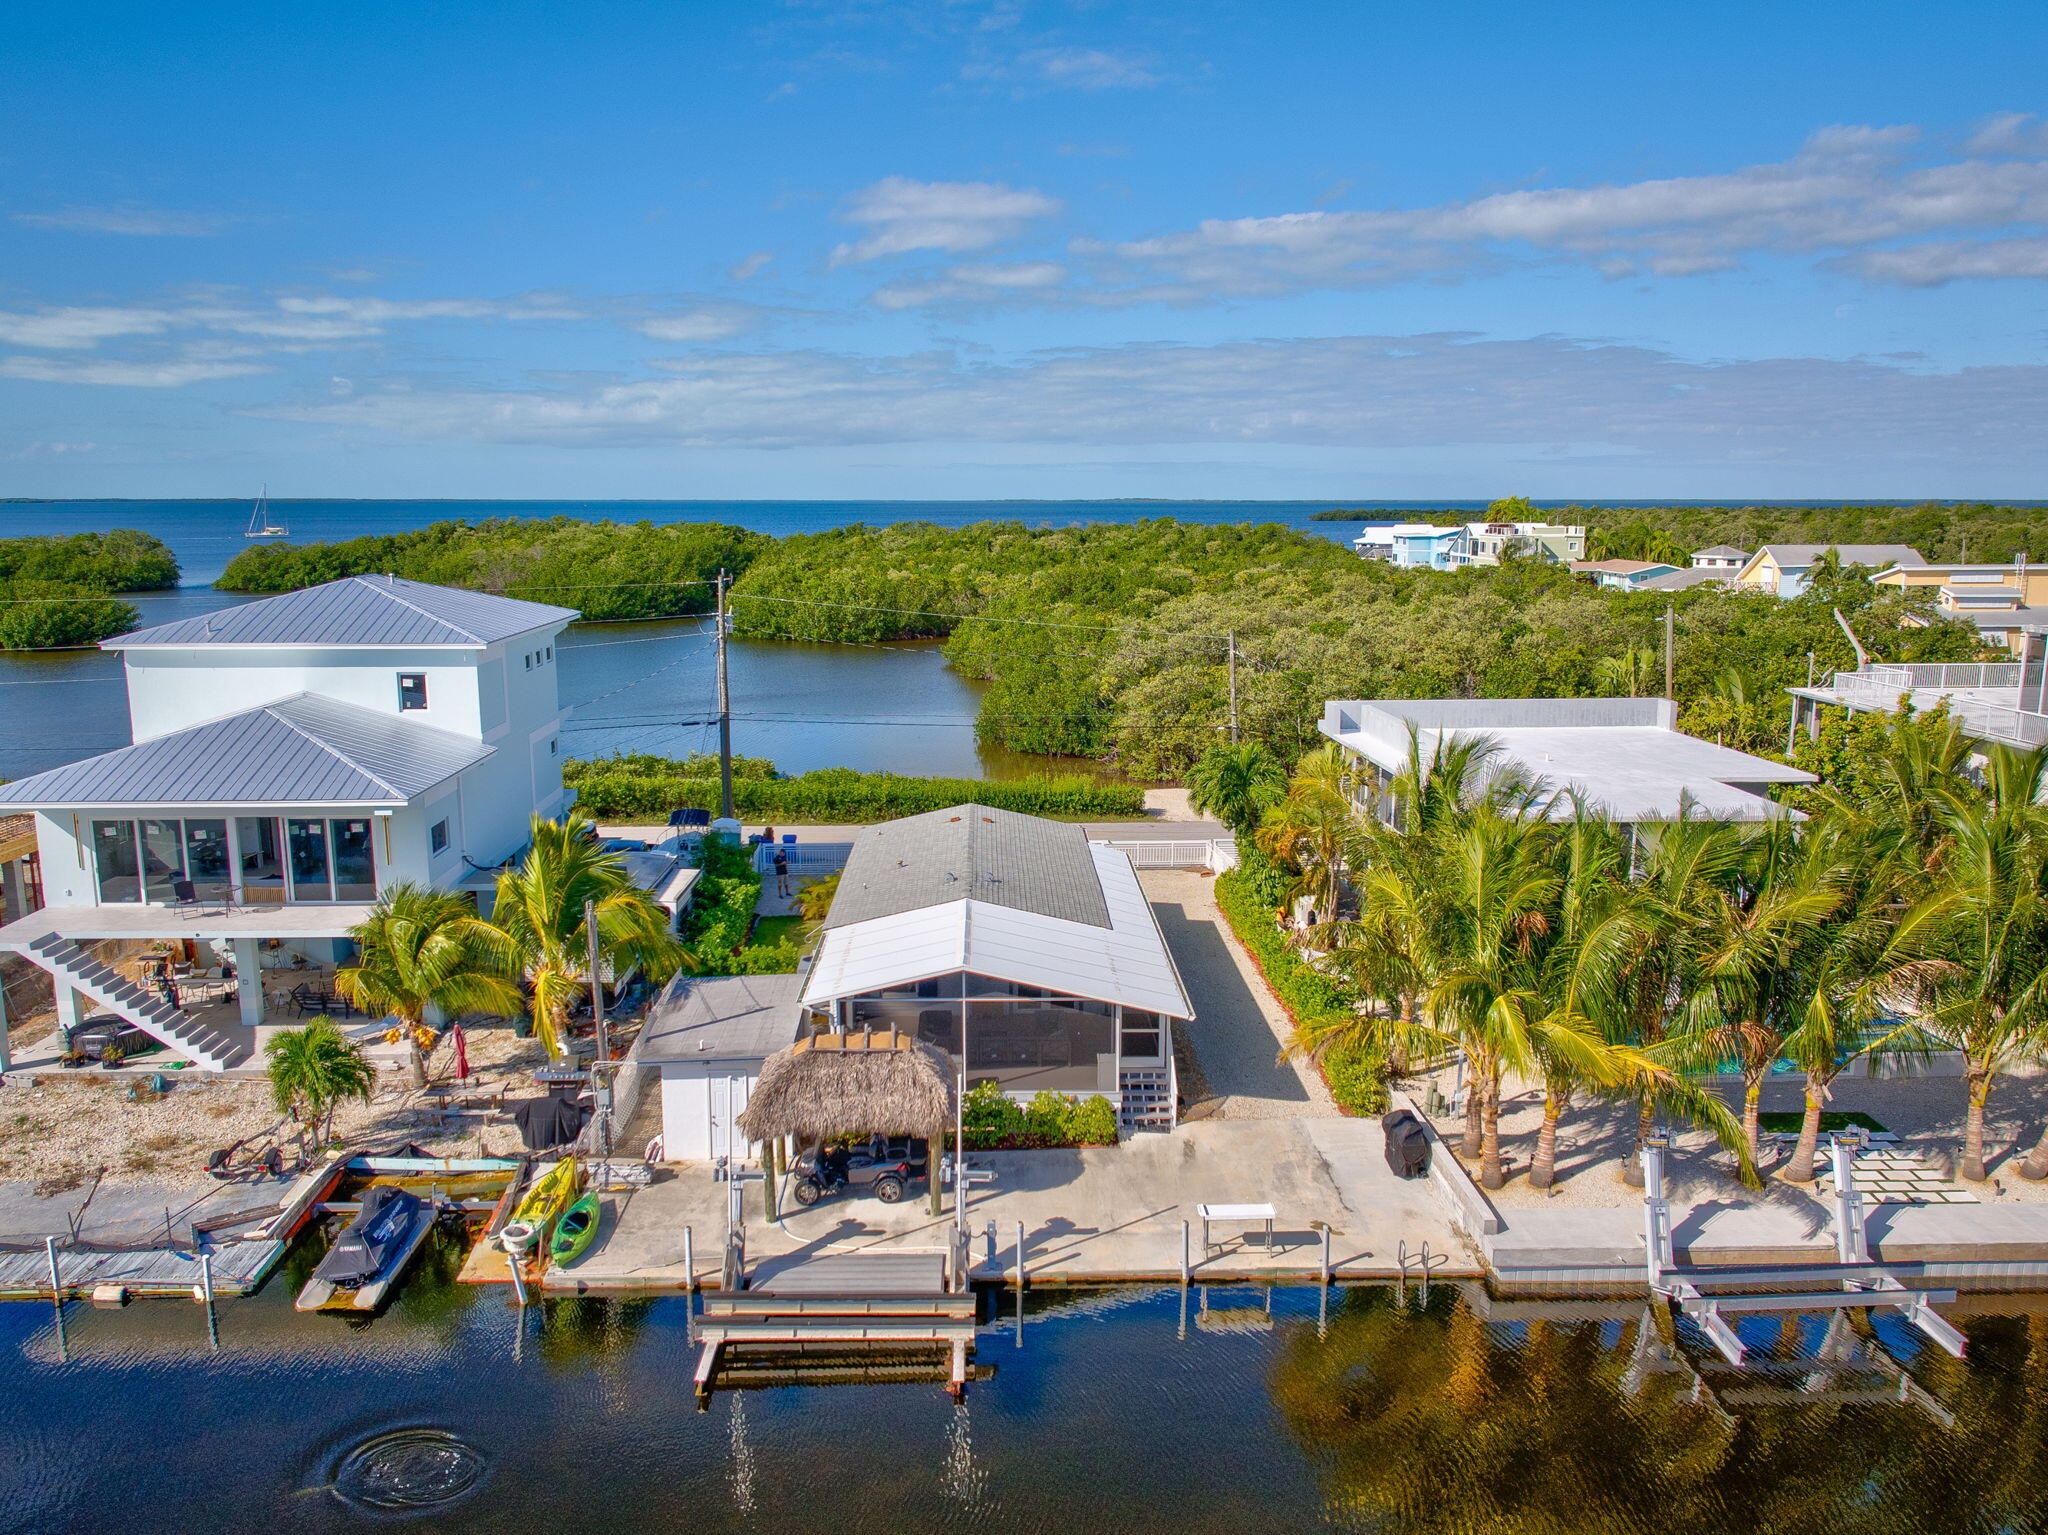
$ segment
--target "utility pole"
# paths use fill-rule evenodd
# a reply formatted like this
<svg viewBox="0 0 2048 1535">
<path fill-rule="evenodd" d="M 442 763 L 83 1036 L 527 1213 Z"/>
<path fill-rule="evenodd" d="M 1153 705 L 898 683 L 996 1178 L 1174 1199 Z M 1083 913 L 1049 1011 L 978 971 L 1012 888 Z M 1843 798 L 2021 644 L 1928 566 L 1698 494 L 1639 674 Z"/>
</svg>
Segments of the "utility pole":
<svg viewBox="0 0 2048 1535">
<path fill-rule="evenodd" d="M 1669 700 L 1675 700 L 1674 677 L 1675 649 L 1674 628 L 1674 607 L 1668 603 L 1664 619 L 1664 696 Z"/>
<path fill-rule="evenodd" d="M 1239 738 L 1239 724 L 1237 670 L 1237 650 L 1234 630 L 1227 637 L 1229 704 L 1229 738 L 1235 744 Z"/>
<path fill-rule="evenodd" d="M 584 911 L 589 979 L 596 1051 L 592 1069 L 592 1083 L 599 1120 L 598 1145 L 600 1155 L 609 1155 L 611 1147 L 611 1084 L 602 1073 L 609 1069 L 609 1045 L 602 977 L 600 967 L 600 948 L 595 899 L 585 898 Z"/>
<path fill-rule="evenodd" d="M 734 818 L 733 802 L 730 702 L 728 677 L 727 640 L 728 619 L 727 602 L 728 574 L 722 569 L 717 580 L 716 643 L 716 683 L 719 732 L 721 800 L 720 817 L 726 819 Z"/>
</svg>

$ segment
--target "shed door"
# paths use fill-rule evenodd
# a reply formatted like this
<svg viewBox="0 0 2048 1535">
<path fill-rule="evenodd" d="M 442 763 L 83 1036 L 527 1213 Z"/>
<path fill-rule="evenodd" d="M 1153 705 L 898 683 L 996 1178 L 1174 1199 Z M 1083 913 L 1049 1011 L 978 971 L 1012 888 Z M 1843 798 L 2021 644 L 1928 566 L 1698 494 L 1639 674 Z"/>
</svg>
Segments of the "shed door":
<svg viewBox="0 0 2048 1535">
<path fill-rule="evenodd" d="M 710 1153 L 714 1159 L 723 1156 L 737 1161 L 747 1155 L 747 1144 L 736 1126 L 736 1118 L 747 1106 L 752 1080 L 746 1076 L 720 1075 L 711 1077 L 708 1082 L 709 1133 Z"/>
</svg>

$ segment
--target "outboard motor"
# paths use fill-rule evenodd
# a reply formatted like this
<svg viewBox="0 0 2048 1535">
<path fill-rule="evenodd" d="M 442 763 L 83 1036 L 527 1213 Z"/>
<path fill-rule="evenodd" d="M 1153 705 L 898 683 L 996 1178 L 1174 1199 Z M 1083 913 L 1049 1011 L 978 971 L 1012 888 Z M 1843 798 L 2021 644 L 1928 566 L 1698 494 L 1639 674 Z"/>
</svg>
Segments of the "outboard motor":
<svg viewBox="0 0 2048 1535">
<path fill-rule="evenodd" d="M 1405 1179 L 1420 1177 L 1427 1173 L 1430 1159 L 1430 1146 L 1426 1129 L 1413 1111 L 1402 1109 L 1387 1113 L 1382 1120 L 1385 1142 L 1385 1156 L 1390 1169 L 1398 1176 Z"/>
</svg>

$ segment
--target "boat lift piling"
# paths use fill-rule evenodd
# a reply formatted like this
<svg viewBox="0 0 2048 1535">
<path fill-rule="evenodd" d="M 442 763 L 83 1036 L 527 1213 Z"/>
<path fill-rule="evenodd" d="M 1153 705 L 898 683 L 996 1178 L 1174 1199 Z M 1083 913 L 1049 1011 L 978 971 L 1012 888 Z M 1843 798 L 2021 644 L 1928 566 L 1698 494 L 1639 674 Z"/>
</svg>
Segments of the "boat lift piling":
<svg viewBox="0 0 2048 1535">
<path fill-rule="evenodd" d="M 1870 1308 L 1895 1309 L 1934 1343 L 1955 1357 L 1964 1356 L 1965 1336 L 1933 1308 L 1956 1300 L 1955 1290 L 1910 1290 L 1890 1267 L 1870 1258 L 1863 1195 L 1854 1180 L 1854 1157 L 1865 1141 L 1859 1131 L 1835 1135 L 1832 1144 L 1837 1262 L 1749 1270 L 1681 1265 L 1675 1258 L 1668 1198 L 1664 1189 L 1663 1160 L 1669 1138 L 1652 1135 L 1641 1148 L 1645 1195 L 1646 1277 L 1652 1293 L 1673 1303 L 1702 1330 L 1729 1364 L 1741 1367 L 1747 1349 L 1726 1318 L 1739 1313 L 1818 1311 Z M 1757 1293 L 1757 1287 L 1805 1283 L 1830 1280 L 1842 1286 L 1839 1290 L 1798 1293 Z M 1701 1285 L 1751 1287 L 1750 1293 L 1707 1293 Z"/>
</svg>

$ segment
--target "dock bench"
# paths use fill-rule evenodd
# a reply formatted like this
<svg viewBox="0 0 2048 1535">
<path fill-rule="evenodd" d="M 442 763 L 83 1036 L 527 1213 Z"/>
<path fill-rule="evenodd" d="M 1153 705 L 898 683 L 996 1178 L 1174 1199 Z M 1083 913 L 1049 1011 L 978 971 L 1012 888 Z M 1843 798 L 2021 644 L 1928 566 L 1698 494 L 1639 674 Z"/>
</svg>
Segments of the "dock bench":
<svg viewBox="0 0 2048 1535">
<path fill-rule="evenodd" d="M 1202 1226 L 1202 1244 L 1205 1254 L 1212 1245 L 1210 1229 L 1212 1223 L 1232 1222 L 1239 1223 L 1264 1223 L 1264 1246 L 1270 1252 L 1274 1246 L 1273 1225 L 1277 1211 L 1271 1203 L 1242 1203 L 1238 1204 L 1202 1204 L 1197 1207 Z"/>
</svg>

